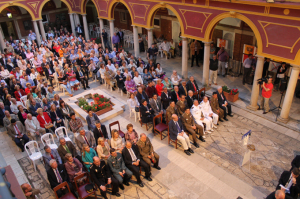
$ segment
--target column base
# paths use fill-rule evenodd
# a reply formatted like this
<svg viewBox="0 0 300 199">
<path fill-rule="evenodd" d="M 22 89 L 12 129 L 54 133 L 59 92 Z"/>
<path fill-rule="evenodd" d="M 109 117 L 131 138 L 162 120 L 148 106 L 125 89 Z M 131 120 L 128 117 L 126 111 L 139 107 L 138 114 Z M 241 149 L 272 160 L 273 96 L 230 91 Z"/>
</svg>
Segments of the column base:
<svg viewBox="0 0 300 199">
<path fill-rule="evenodd" d="M 250 103 L 250 105 L 246 106 L 246 108 L 251 110 L 254 111 L 258 110 L 259 106 L 258 105 L 254 106 L 253 107 Z"/>
<path fill-rule="evenodd" d="M 287 123 L 289 121 L 289 117 L 287 118 L 283 118 L 280 116 L 278 116 L 277 121 L 279 121 L 283 123 Z"/>
</svg>

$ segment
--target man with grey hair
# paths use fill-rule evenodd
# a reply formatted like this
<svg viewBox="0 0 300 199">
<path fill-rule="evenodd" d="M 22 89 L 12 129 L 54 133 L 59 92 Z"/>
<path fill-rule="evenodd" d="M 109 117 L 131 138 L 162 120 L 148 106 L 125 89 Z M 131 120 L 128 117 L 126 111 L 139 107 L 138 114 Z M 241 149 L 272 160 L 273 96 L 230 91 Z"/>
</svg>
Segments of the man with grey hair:
<svg viewBox="0 0 300 199">
<path fill-rule="evenodd" d="M 81 156 L 78 155 L 75 147 L 71 141 L 66 141 L 65 138 L 61 137 L 60 139 L 59 137 L 59 141 L 60 145 L 59 145 L 57 150 L 59 154 L 59 155 L 62 159 L 63 162 L 65 162 L 68 160 L 65 157 L 66 154 L 68 153 L 72 154 L 72 157 L 76 157 L 77 159 L 81 161 Z"/>
<path fill-rule="evenodd" d="M 46 171 L 50 169 L 51 168 L 50 166 L 50 162 L 51 160 L 55 160 L 60 164 L 62 164 L 62 162 L 61 158 L 58 153 L 56 149 L 51 149 L 47 144 L 44 148 L 45 152 L 43 155 L 43 159 L 45 164 L 45 167 Z"/>
<path fill-rule="evenodd" d="M 5 128 L 9 126 L 11 124 L 11 120 L 14 119 L 17 121 L 19 121 L 18 117 L 14 114 L 10 114 L 10 112 L 6 110 L 5 113 L 5 117 L 3 119 L 4 126 Z"/>
<path fill-rule="evenodd" d="M 77 145 L 81 152 L 82 152 L 83 148 L 83 144 L 87 144 L 88 146 L 93 148 L 97 146 L 96 145 L 95 139 L 93 135 L 90 131 L 86 131 L 82 128 L 79 132 L 79 136 L 78 134 L 75 138 L 75 141 Z"/>
<path fill-rule="evenodd" d="M 37 141 L 39 136 L 40 138 L 41 134 L 42 134 L 42 135 L 46 133 L 46 132 L 45 128 L 40 127 L 40 124 L 36 117 L 33 117 L 31 113 L 27 114 L 27 118 L 24 123 L 25 123 L 26 130 L 32 137 L 36 137 L 36 139 Z"/>
<path fill-rule="evenodd" d="M 231 113 L 231 104 L 229 104 L 224 94 L 221 85 L 219 88 L 218 86 L 218 90 L 217 94 L 218 98 L 219 106 L 224 112 L 224 119 L 226 120 L 227 113 L 230 117 L 234 117 L 233 116 Z"/>
</svg>

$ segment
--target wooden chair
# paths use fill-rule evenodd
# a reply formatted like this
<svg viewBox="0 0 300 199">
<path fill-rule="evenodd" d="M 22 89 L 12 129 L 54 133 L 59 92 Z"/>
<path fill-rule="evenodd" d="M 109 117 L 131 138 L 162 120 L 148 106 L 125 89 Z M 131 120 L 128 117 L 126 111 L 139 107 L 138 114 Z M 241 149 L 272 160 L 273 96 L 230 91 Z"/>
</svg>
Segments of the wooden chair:
<svg viewBox="0 0 300 199">
<path fill-rule="evenodd" d="M 77 199 L 77 197 L 75 197 L 71 192 L 68 184 L 66 181 L 62 183 L 61 184 L 55 187 L 54 188 L 53 190 L 57 199 Z M 59 198 L 57 194 L 57 191 L 61 189 L 63 187 L 67 187 L 67 188 L 69 192 L 61 197 Z"/>
<path fill-rule="evenodd" d="M 198 96 L 199 104 L 203 99 L 204 98 L 201 96 L 202 90 L 204 93 L 203 97 L 204 96 L 205 96 L 205 87 L 204 87 L 198 91 Z"/>
<path fill-rule="evenodd" d="M 120 126 L 119 121 L 114 121 L 116 122 L 113 122 L 109 124 L 110 133 L 111 135 L 112 128 L 111 127 L 115 125 L 118 125 L 118 130 L 119 134 L 123 139 L 125 137 L 125 133 L 124 132 L 120 130 Z"/>
<path fill-rule="evenodd" d="M 74 178 L 74 182 L 76 189 L 78 193 L 79 198 L 84 199 L 94 194 L 95 195 L 95 199 L 97 199 L 97 197 L 96 190 L 92 191 L 94 192 L 89 193 L 85 190 L 85 186 L 90 183 L 89 180 L 88 174 L 86 173 L 82 173 L 82 174 Z M 86 179 L 84 184 L 78 187 L 77 180 L 83 178 L 85 175 L 86 177 Z"/>
<path fill-rule="evenodd" d="M 141 125 L 141 128 L 144 123 L 142 122 L 142 118 L 140 108 L 139 110 L 139 116 L 140 120 L 139 121 Z M 146 122 L 145 124 L 146 128 L 146 131 L 148 131 L 148 127 Z"/>
<path fill-rule="evenodd" d="M 172 142 L 175 144 L 175 149 L 177 149 L 177 138 L 176 140 L 172 140 L 170 137 L 169 132 L 169 125 L 167 129 L 168 131 L 168 142 L 169 146 L 171 141 Z"/>
<path fill-rule="evenodd" d="M 162 132 L 168 130 L 168 125 L 163 123 L 162 124 L 163 115 L 161 114 L 159 114 L 153 118 L 153 122 L 154 134 L 154 136 L 157 131 L 158 135 L 159 133 L 162 141 Z M 155 122 L 156 118 L 160 118 L 160 123 L 156 125 Z"/>
</svg>

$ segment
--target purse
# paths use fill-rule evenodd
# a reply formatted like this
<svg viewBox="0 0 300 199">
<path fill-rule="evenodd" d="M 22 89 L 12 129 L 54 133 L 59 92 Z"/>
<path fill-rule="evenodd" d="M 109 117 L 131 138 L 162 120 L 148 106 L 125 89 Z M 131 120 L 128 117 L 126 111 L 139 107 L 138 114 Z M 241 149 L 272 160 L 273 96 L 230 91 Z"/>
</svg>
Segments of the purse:
<svg viewBox="0 0 300 199">
<path fill-rule="evenodd" d="M 50 124 L 46 124 L 44 125 L 46 129 L 50 128 L 54 126 L 51 122 Z"/>
</svg>

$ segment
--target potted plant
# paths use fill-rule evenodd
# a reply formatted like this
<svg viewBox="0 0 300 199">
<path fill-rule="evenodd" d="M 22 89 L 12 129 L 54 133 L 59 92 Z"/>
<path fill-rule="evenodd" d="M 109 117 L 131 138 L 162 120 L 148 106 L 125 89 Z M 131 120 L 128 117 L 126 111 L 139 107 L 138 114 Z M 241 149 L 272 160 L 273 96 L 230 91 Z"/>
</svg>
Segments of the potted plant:
<svg viewBox="0 0 300 199">
<path fill-rule="evenodd" d="M 222 89 L 225 96 L 227 100 L 233 102 L 237 101 L 239 96 L 239 92 L 238 89 L 230 89 L 226 86 L 223 86 Z"/>
</svg>

